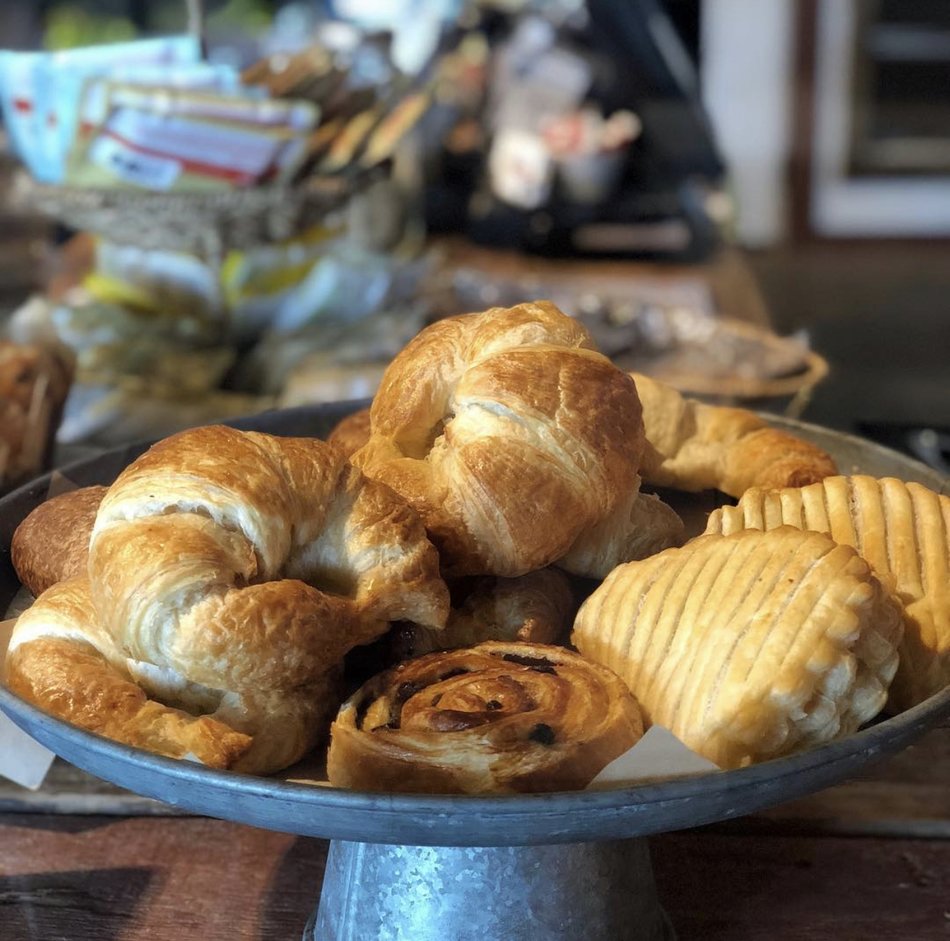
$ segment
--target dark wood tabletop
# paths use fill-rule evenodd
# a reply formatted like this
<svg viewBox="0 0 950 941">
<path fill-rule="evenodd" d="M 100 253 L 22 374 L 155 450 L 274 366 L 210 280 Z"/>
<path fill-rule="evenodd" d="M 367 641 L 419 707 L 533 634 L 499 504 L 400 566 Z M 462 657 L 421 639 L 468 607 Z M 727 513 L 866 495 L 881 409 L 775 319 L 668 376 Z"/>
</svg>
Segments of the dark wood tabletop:
<svg viewBox="0 0 950 941">
<path fill-rule="evenodd" d="M 0 784 L 0 940 L 5 941 L 297 941 L 319 894 L 328 843 L 204 818 L 180 815 L 170 807 L 120 791 L 58 761 L 43 787 L 35 793 Z M 931 731 L 919 743 L 855 779 L 802 800 L 726 824 L 659 836 L 650 840 L 659 891 L 680 939 L 807 939 L 811 941 L 950 939 L 950 726 Z"/>
</svg>

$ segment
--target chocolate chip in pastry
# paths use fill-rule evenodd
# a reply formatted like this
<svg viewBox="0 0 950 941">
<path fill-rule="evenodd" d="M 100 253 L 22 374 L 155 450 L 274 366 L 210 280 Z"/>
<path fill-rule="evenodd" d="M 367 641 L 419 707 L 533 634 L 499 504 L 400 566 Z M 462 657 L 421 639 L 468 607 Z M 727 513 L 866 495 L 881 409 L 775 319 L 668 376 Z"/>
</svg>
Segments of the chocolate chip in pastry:
<svg viewBox="0 0 950 941">
<path fill-rule="evenodd" d="M 505 793 L 579 789 L 585 787 L 603 767 L 631 747 L 643 733 L 639 706 L 614 673 L 566 649 L 551 646 L 491 641 L 468 649 L 431 654 L 398 666 L 370 680 L 342 706 L 332 727 L 328 766 L 330 784 L 363 790 L 444 793 Z"/>
<path fill-rule="evenodd" d="M 905 628 L 900 650 L 900 664 L 890 691 L 890 706 L 897 711 L 909 708 L 950 684 L 950 498 L 916 483 L 895 479 L 856 475 L 831 477 L 806 487 L 774 490 L 753 489 L 744 494 L 736 507 L 724 507 L 710 515 L 706 532 L 732 533 L 745 528 L 766 530 L 785 525 L 827 533 L 837 542 L 853 547 L 870 564 L 877 576 L 895 592 L 905 608 Z"/>
<path fill-rule="evenodd" d="M 576 619 L 572 638 L 581 653 L 617 672 L 640 702 L 647 720 L 669 729 L 695 751 L 725 768 L 735 768 L 823 743 L 853 732 L 881 710 L 897 666 L 897 648 L 902 631 L 901 607 L 873 575 L 867 563 L 850 547 L 839 545 L 826 535 L 785 527 L 766 533 L 748 529 L 729 536 L 707 535 L 643 561 L 620 565 L 585 602 Z"/>
</svg>

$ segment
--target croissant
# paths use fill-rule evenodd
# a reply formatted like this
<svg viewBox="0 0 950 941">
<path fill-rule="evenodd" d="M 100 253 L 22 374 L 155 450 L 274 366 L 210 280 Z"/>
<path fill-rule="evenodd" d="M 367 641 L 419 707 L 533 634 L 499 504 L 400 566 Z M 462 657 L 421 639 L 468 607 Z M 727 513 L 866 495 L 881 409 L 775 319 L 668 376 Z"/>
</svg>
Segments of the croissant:
<svg viewBox="0 0 950 941">
<path fill-rule="evenodd" d="M 729 536 L 707 535 L 651 558 L 618 567 L 584 603 L 576 619 L 572 639 L 582 654 L 618 672 L 640 703 L 648 721 L 668 728 L 692 749 L 725 768 L 734 768 L 826 742 L 852 732 L 882 709 L 897 666 L 897 649 L 902 629 L 900 607 L 853 549 L 837 544 L 826 535 L 786 527 L 765 533 L 747 529 Z"/>
<path fill-rule="evenodd" d="M 328 442 L 337 446 L 347 459 L 367 443 L 370 436 L 370 409 L 366 408 L 351 414 L 340 420 L 327 437 Z"/>
<path fill-rule="evenodd" d="M 900 650 L 900 665 L 890 691 L 890 706 L 896 710 L 908 709 L 950 684 L 950 497 L 933 492 L 921 485 L 890 478 L 878 479 L 863 475 L 829 477 L 819 483 L 799 489 L 766 490 L 754 489 L 747 492 L 736 507 L 725 507 L 710 515 L 706 532 L 733 532 L 746 528 L 765 530 L 784 525 L 827 533 L 837 542 L 854 547 L 903 603 L 905 628 Z"/>
<path fill-rule="evenodd" d="M 448 575 L 490 574 L 514 577 L 556 562 L 577 574 L 601 576 L 640 545 L 672 544 L 679 536 L 679 520 L 670 508 L 641 514 L 636 509 L 643 436 L 639 400 L 632 380 L 595 350 L 587 330 L 549 303 L 543 301 L 440 320 L 422 331 L 390 364 L 371 406 L 371 438 L 351 459 L 369 475 L 390 485 L 420 512 Z M 664 531 L 641 541 L 636 531 L 646 521 Z"/>
<path fill-rule="evenodd" d="M 444 630 L 436 631 L 408 623 L 394 633 L 392 645 L 395 660 L 403 660 L 433 652 L 471 646 L 490 640 L 519 641 L 538 644 L 554 644 L 567 637 L 576 608 L 570 585 L 566 576 L 555 568 L 547 568 L 512 579 L 488 576 L 477 578 L 459 603 L 452 606 Z"/>
<path fill-rule="evenodd" d="M 101 486 L 93 486 L 64 493 L 45 501 L 30 513 L 15 530 L 11 545 L 11 560 L 21 582 L 36 597 L 54 584 L 65 579 L 85 574 L 88 566 L 88 547 L 98 508 L 108 488 Z"/>
<path fill-rule="evenodd" d="M 578 789 L 587 785 L 605 765 L 631 747 L 642 736 L 643 726 L 636 701 L 612 672 L 561 647 L 492 641 L 468 649 L 432 654 L 400 665 L 373 678 L 344 703 L 332 727 L 328 766 L 331 785 L 378 791 L 462 793 L 504 793 Z"/>
<path fill-rule="evenodd" d="M 58 582 L 19 618 L 6 654 L 7 685 L 13 692 L 76 725 L 118 741 L 177 758 L 191 757 L 212 768 L 228 768 L 251 748 L 252 738 L 207 715 L 196 717 L 151 699 L 129 672 L 127 660 L 108 633 L 101 627 L 92 602 L 87 578 L 79 577 Z"/>
<path fill-rule="evenodd" d="M 634 377 L 643 409 L 646 444 L 640 470 L 643 480 L 649 484 L 693 492 L 709 489 L 717 489 L 736 498 L 752 486 L 771 487 L 803 486 L 837 473 L 837 468 L 831 456 L 819 448 L 784 431 L 770 427 L 762 418 L 747 410 L 709 405 L 684 397 L 676 389 L 636 372 Z"/>
<path fill-rule="evenodd" d="M 211 426 L 181 433 L 157 444 L 122 472 L 102 500 L 90 540 L 87 593 L 95 610 L 95 622 L 121 652 L 129 675 L 152 699 L 191 712 L 195 708 L 252 739 L 250 746 L 230 767 L 263 773 L 290 765 L 317 742 L 329 707 L 327 696 L 347 650 L 383 634 L 391 620 L 408 619 L 437 629 L 447 617 L 448 593 L 438 574 L 438 557 L 415 513 L 384 486 L 366 479 L 331 446 L 318 440 L 281 438 Z M 45 684 L 45 704 L 63 702 L 65 718 L 82 708 L 85 673 L 61 670 L 56 675 L 63 685 L 58 693 Z M 13 663 L 33 664 L 30 619 L 16 625 L 13 641 L 25 652 Z M 70 636 L 81 649 L 103 646 L 84 632 L 88 617 L 77 622 Z M 61 596 L 47 592 L 38 599 L 39 617 Z M 27 690 L 30 677 L 13 675 L 13 682 Z"/>
</svg>

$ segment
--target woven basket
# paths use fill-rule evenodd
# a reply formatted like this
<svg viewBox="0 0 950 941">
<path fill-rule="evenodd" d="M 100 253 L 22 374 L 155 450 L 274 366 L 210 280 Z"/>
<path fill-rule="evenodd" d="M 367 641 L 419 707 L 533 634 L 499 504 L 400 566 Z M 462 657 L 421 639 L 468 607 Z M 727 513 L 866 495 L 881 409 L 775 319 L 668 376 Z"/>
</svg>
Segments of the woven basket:
<svg viewBox="0 0 950 941">
<path fill-rule="evenodd" d="M 11 198 L 14 202 L 52 218 L 73 229 L 90 232 L 120 243 L 147 249 L 175 250 L 194 254 L 214 262 L 233 249 L 246 249 L 286 239 L 325 219 L 379 174 L 365 169 L 358 173 L 308 178 L 296 184 L 266 186 L 212 193 L 160 193 L 151 191 L 88 188 L 40 184 L 24 173 L 19 174 Z M 188 32 L 194 35 L 203 53 L 205 48 L 205 13 L 203 0 L 184 0 Z"/>
<path fill-rule="evenodd" d="M 807 406 L 816 387 L 829 374 L 829 365 L 826 359 L 811 349 L 802 353 L 801 367 L 787 374 L 774 376 L 759 376 L 743 375 L 739 370 L 726 374 L 712 374 L 697 370 L 652 370 L 645 366 L 643 370 L 688 395 L 718 404 L 729 404 L 769 411 L 781 412 L 791 417 L 799 417 Z M 767 345 L 785 341 L 767 328 L 726 317 L 717 317 L 714 322 L 715 329 L 723 334 Z"/>
<path fill-rule="evenodd" d="M 146 249 L 164 249 L 191 253 L 213 260 L 233 249 L 243 249 L 287 239 L 338 211 L 369 178 L 341 177 L 313 178 L 295 186 L 272 186 L 213 193 L 174 193 L 84 188 L 39 184 L 25 174 L 19 176 L 12 198 L 76 230 L 89 231 L 113 241 Z"/>
</svg>

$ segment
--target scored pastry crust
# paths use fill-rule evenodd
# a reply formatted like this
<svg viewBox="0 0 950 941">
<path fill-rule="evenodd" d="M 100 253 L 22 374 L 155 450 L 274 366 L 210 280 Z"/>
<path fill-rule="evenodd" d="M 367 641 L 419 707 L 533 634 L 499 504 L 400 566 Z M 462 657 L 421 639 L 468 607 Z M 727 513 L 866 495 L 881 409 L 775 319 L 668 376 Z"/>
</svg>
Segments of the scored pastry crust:
<svg viewBox="0 0 950 941">
<path fill-rule="evenodd" d="M 371 679 L 343 705 L 332 727 L 328 766 L 330 784 L 364 790 L 443 793 L 505 793 L 584 788 L 604 766 L 631 747 L 642 736 L 643 726 L 638 705 L 619 679 L 608 670 L 566 649 L 544 645 L 491 641 L 467 649 L 431 654 L 402 664 Z"/>
<path fill-rule="evenodd" d="M 765 530 L 784 525 L 827 533 L 837 542 L 854 547 L 904 604 L 905 630 L 900 649 L 900 665 L 890 691 L 890 705 L 897 710 L 907 709 L 950 684 L 950 499 L 919 484 L 891 478 L 878 479 L 865 475 L 833 476 L 811 486 L 776 490 L 753 489 L 744 494 L 736 507 L 725 507 L 711 514 L 706 531 L 730 533 L 749 528 Z"/>
<path fill-rule="evenodd" d="M 56 582 L 86 574 L 88 564 L 88 545 L 99 506 L 108 488 L 101 486 L 93 486 L 64 493 L 45 501 L 32 511 L 17 527 L 11 543 L 11 556 L 13 565 L 21 582 L 36 598 Z"/>
<path fill-rule="evenodd" d="M 643 561 L 618 567 L 581 607 L 571 638 L 581 653 L 619 673 L 638 700 L 648 721 L 668 728 L 695 751 L 726 768 L 738 767 L 832 740 L 854 731 L 882 708 L 897 665 L 897 647 L 902 629 L 900 607 L 852 548 L 839 545 L 825 535 L 786 527 L 766 533 L 748 529 L 729 536 L 707 535 Z"/>
<path fill-rule="evenodd" d="M 633 373 L 643 408 L 643 420 L 647 442 L 640 470 L 643 480 L 648 484 L 695 492 L 707 489 L 716 489 L 738 498 L 751 486 L 780 487 L 806 485 L 838 473 L 832 457 L 821 449 L 784 431 L 770 427 L 762 418 L 747 410 L 709 405 L 683 396 L 675 389 L 639 373 Z"/>
<path fill-rule="evenodd" d="M 157 444 L 122 472 L 101 502 L 90 542 L 87 590 L 100 628 L 123 654 L 126 672 L 153 698 L 176 707 L 194 708 L 253 738 L 251 746 L 232 766 L 244 771 L 273 771 L 295 762 L 326 732 L 322 720 L 338 701 L 332 695 L 344 653 L 383 634 L 392 620 L 410 619 L 437 629 L 448 614 L 448 592 L 438 573 L 438 558 L 417 515 L 387 487 L 362 477 L 332 446 L 314 439 L 281 438 L 212 426 L 184 432 Z M 44 704 L 72 701 L 70 715 L 82 697 L 85 673 L 57 672 L 63 688 L 59 695 L 43 684 Z M 14 628 L 14 643 L 24 649 L 18 662 L 36 665 L 27 648 L 42 641 L 28 619 Z M 74 632 L 78 647 L 102 649 L 79 623 Z M 53 588 L 37 600 L 40 615 L 61 598 Z M 19 688 L 32 689 L 25 674 Z"/>
<path fill-rule="evenodd" d="M 451 609 L 444 630 L 435 631 L 409 623 L 394 631 L 391 647 L 395 660 L 403 660 L 437 651 L 472 646 L 488 640 L 517 641 L 541 644 L 556 644 L 566 638 L 576 609 L 572 591 L 566 575 L 553 568 L 547 568 L 515 578 L 487 576 L 475 579 L 461 603 Z"/>
</svg>

